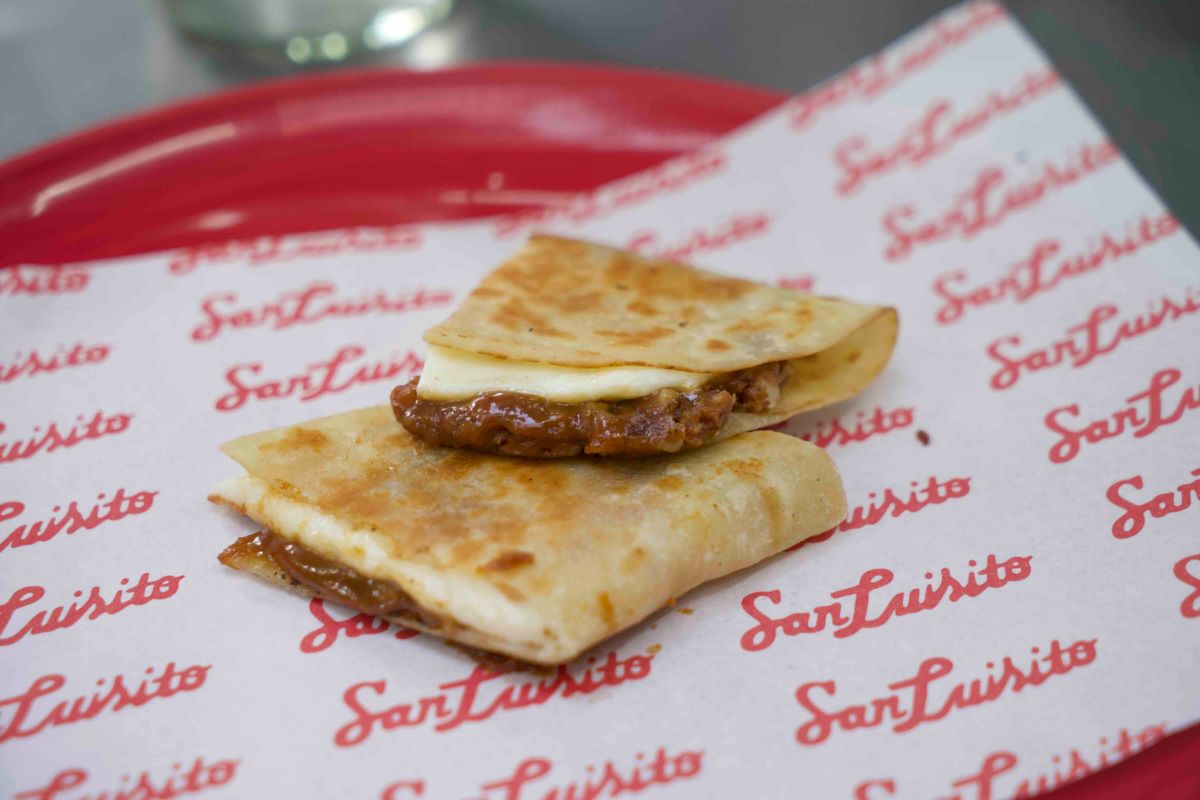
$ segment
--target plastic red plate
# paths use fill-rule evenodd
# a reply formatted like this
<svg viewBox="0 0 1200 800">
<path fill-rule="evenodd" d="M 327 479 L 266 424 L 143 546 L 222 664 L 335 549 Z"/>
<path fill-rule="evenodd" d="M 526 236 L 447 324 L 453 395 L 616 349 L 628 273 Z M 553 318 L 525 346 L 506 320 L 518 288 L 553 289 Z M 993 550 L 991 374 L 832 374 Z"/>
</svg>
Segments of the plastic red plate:
<svg viewBox="0 0 1200 800">
<path fill-rule="evenodd" d="M 764 89 L 660 72 L 585 65 L 504 63 L 424 73 L 367 69 L 264 83 L 134 116 L 57 141 L 0 164 L 0 265 L 83 261 L 255 236 L 336 228 L 470 218 L 513 211 L 558 193 L 586 190 L 705 144 L 782 102 L 784 95 Z M 1116 766 L 1048 795 L 1056 800 L 1124 800 L 1132 797 L 1183 800 L 1200 797 L 1200 727 L 1193 727 Z M 472 193 L 484 188 L 490 204 L 480 204 Z M 877 788 L 872 797 L 891 796 Z"/>
<path fill-rule="evenodd" d="M 500 64 L 426 73 L 371 70 L 269 82 L 131 117 L 51 144 L 0 165 L 0 265 L 81 261 L 250 236 L 355 226 L 466 218 L 510 211 L 554 193 L 594 187 L 710 141 L 784 99 L 770 91 L 676 75 L 590 66 Z M 503 188 L 503 205 L 472 203 L 471 190 Z"/>
</svg>

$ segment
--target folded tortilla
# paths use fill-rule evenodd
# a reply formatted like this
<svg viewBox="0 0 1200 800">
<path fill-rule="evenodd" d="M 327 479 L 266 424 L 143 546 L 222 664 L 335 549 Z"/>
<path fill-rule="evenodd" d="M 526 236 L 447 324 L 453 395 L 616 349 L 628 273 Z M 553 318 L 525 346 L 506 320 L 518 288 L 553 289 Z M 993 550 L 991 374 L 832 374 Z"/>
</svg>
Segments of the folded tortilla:
<svg viewBox="0 0 1200 800">
<path fill-rule="evenodd" d="M 687 447 L 778 423 L 800 412 L 825 406 L 860 393 L 882 370 L 893 351 L 899 322 L 895 309 L 811 295 L 724 276 L 591 243 L 548 236 L 534 236 L 513 257 L 489 274 L 446 321 L 428 330 L 424 337 L 431 349 L 425 370 L 413 389 L 398 388 L 392 399 L 400 423 L 429 443 L 525 455 L 541 455 L 510 448 L 462 435 L 464 425 L 509 425 L 526 417 L 548 418 L 578 403 L 630 401 L 664 391 L 696 396 L 758 367 L 780 363 L 785 382 L 770 387 L 771 402 L 726 404 L 712 430 L 696 430 Z M 498 394 L 533 396 L 558 405 L 549 413 L 543 403 L 527 414 L 510 413 L 507 421 L 497 419 L 495 406 L 464 408 L 473 399 Z M 680 406 L 642 414 L 681 417 Z M 599 426 L 620 427 L 619 420 L 605 419 Z M 616 448 L 623 455 L 644 455 L 648 453 Z M 675 443 L 650 450 L 671 453 Z M 544 455 L 577 455 L 568 449 Z M 566 427 L 556 415 L 548 424 Z"/>
<path fill-rule="evenodd" d="M 840 478 L 825 451 L 795 438 L 771 432 L 753 432 L 675 456 L 645 459 L 535 460 L 477 454 L 423 445 L 396 424 L 388 407 L 372 407 L 239 438 L 221 448 L 247 471 L 218 485 L 209 499 L 236 508 L 277 537 L 321 561 L 310 575 L 330 575 L 330 564 L 370 582 L 376 598 L 386 595 L 393 608 L 363 606 L 362 598 L 337 593 L 348 581 L 339 578 L 326 593 L 251 550 L 233 548 L 224 562 L 460 643 L 539 664 L 559 664 L 640 620 L 697 585 L 751 565 L 839 522 L 847 510 Z"/>
</svg>

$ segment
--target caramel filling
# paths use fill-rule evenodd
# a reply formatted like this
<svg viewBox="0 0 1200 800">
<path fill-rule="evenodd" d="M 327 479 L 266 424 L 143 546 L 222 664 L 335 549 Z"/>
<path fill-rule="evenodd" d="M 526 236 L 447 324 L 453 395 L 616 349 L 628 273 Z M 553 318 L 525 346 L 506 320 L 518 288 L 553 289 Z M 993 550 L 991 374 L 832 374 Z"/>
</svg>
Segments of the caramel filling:
<svg viewBox="0 0 1200 800">
<path fill-rule="evenodd" d="M 395 417 L 410 433 L 430 445 L 460 448 L 490 453 L 543 458 L 568 457 L 586 454 L 613 456 L 648 456 L 696 448 L 714 439 L 734 408 L 760 414 L 774 406 L 790 373 L 788 362 L 774 362 L 722 376 L 699 390 L 685 393 L 666 388 L 633 400 L 557 403 L 532 395 L 510 392 L 494 392 L 459 401 L 433 401 L 417 396 L 418 377 L 392 390 L 391 401 Z"/>
<path fill-rule="evenodd" d="M 346 606 L 365 613 L 393 620 L 408 620 L 431 629 L 439 629 L 443 620 L 422 607 L 404 590 L 392 582 L 367 576 L 350 567 L 328 558 L 311 549 L 268 530 L 263 530 L 240 538 L 221 552 L 217 559 L 227 566 L 240 570 L 248 563 L 272 567 L 272 571 L 281 572 L 296 585 L 302 586 L 317 597 Z"/>
</svg>

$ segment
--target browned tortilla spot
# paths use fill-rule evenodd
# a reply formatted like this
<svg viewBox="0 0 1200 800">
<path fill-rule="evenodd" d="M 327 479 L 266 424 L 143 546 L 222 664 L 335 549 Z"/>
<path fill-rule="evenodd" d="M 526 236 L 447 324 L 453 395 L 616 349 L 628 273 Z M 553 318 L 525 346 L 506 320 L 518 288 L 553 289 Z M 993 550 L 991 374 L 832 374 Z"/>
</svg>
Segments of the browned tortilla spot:
<svg viewBox="0 0 1200 800">
<path fill-rule="evenodd" d="M 677 491 L 683 488 L 687 483 L 681 478 L 674 475 L 668 475 L 655 481 L 655 486 L 666 491 Z"/>
<path fill-rule="evenodd" d="M 746 458 L 748 459 L 733 460 L 724 465 L 724 469 L 740 477 L 748 478 L 756 478 L 762 475 L 764 466 L 762 460 L 755 458 Z"/>
<path fill-rule="evenodd" d="M 598 601 L 600 606 L 602 618 L 605 624 L 610 628 L 614 627 L 615 623 L 615 614 L 613 605 L 607 593 L 601 593 L 598 597 Z"/>
<path fill-rule="evenodd" d="M 508 298 L 490 317 L 492 322 L 511 331 L 517 331 L 533 329 L 540 335 L 551 337 L 562 337 L 567 335 L 561 331 L 557 330 L 546 316 L 535 311 L 519 298 Z"/>
<path fill-rule="evenodd" d="M 483 540 L 476 538 L 467 538 L 454 543 L 451 548 L 452 559 L 457 563 L 467 563 L 479 560 L 487 544 Z"/>
<path fill-rule="evenodd" d="M 273 449 L 281 451 L 295 450 L 305 448 L 319 450 L 329 444 L 329 438 L 322 432 L 298 426 L 290 430 L 287 435 L 271 445 Z"/>
<path fill-rule="evenodd" d="M 565 293 L 547 301 L 549 306 L 564 312 L 573 313 L 587 310 L 595 306 L 601 299 L 601 294 L 598 290 L 579 293 Z"/>
<path fill-rule="evenodd" d="M 611 340 L 615 345 L 632 346 L 639 346 L 652 344 L 662 338 L 674 335 L 675 331 L 668 327 L 662 326 L 656 326 L 648 329 L 625 331 L 597 330 L 593 333 Z"/>
<path fill-rule="evenodd" d="M 302 495 L 296 487 L 289 482 L 277 478 L 273 483 L 275 490 L 292 499 L 303 499 Z"/>
<path fill-rule="evenodd" d="M 749 290 L 747 282 L 708 274 L 697 271 L 688 275 L 686 280 L 680 282 L 677 263 L 653 262 L 648 266 L 639 257 L 620 251 L 609 262 L 606 278 L 613 283 L 621 283 L 630 287 L 641 296 L 664 296 L 674 299 L 685 298 L 699 301 L 736 300 Z"/>
<path fill-rule="evenodd" d="M 723 329 L 726 334 L 750 333 L 767 330 L 775 324 L 772 319 L 764 317 L 748 318 L 737 321 Z"/>
<path fill-rule="evenodd" d="M 479 568 L 483 571 L 502 571 L 509 570 L 534 563 L 535 558 L 533 554 L 527 552 L 514 550 L 502 553 Z"/>
<path fill-rule="evenodd" d="M 646 551 L 641 547 L 634 547 L 625 557 L 622 564 L 624 571 L 631 572 L 639 568 L 640 564 L 646 557 Z"/>
<path fill-rule="evenodd" d="M 655 307 L 639 300 L 636 300 L 626 305 L 626 308 L 629 312 L 645 316 L 656 316 L 659 312 Z"/>
<path fill-rule="evenodd" d="M 527 598 L 519 589 L 503 581 L 499 581 L 494 583 L 497 589 L 501 591 L 507 599 L 513 602 L 524 602 Z"/>
</svg>

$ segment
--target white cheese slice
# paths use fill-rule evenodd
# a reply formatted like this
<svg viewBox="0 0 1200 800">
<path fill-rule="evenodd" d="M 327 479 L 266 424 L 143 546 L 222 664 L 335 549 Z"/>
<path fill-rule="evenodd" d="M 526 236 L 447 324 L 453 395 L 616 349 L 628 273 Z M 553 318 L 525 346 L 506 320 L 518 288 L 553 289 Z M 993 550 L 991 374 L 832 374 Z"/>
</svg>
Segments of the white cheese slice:
<svg viewBox="0 0 1200 800">
<path fill-rule="evenodd" d="M 431 345 L 416 389 L 418 396 L 427 400 L 452 401 L 467 399 L 487 392 L 515 392 L 533 395 L 555 402 L 572 403 L 596 400 L 620 400 L 646 396 L 660 389 L 695 390 L 711 379 L 713 374 L 640 366 L 622 366 L 591 368 L 568 367 L 546 363 L 512 360 Z"/>
</svg>

